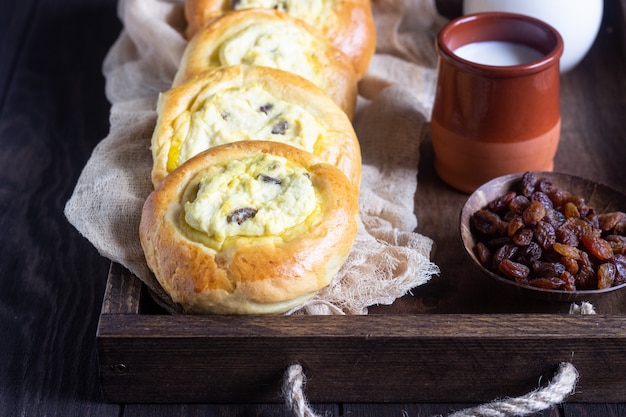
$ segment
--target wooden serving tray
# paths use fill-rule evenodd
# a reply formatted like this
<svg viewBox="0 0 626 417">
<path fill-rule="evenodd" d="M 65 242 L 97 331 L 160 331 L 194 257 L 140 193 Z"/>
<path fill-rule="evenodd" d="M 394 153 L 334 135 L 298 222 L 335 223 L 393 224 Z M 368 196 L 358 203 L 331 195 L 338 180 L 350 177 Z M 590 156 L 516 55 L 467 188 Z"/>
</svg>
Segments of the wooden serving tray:
<svg viewBox="0 0 626 417">
<path fill-rule="evenodd" d="M 438 246 L 432 260 L 441 267 L 441 274 L 390 306 L 372 307 L 366 316 L 174 316 L 165 314 L 153 303 L 143 284 L 120 265 L 111 265 L 97 333 L 98 356 L 104 399 L 123 403 L 202 402 L 279 402 L 283 374 L 290 365 L 300 362 L 307 377 L 306 394 L 311 402 L 485 402 L 506 396 L 518 396 L 533 390 L 550 379 L 561 362 L 572 362 L 581 375 L 574 394 L 567 402 L 626 402 L 626 290 L 589 300 L 596 307 L 597 315 L 569 315 L 570 304 L 521 298 L 510 289 L 499 288 L 474 267 L 462 248 L 458 227 L 459 215 L 467 196 L 444 185 L 434 173 L 432 145 L 427 140 L 420 149 L 419 182 L 415 200 L 416 214 L 420 223 L 417 232 L 432 238 Z M 626 71 L 625 0 L 605 1 L 605 20 L 591 52 L 577 68 L 561 77 L 562 136 L 555 162 L 555 170 L 599 181 L 626 193 L 626 123 L 623 112 L 626 105 L 624 75 Z"/>
<path fill-rule="evenodd" d="M 97 336 L 98 354 L 104 398 L 112 402 L 134 403 L 191 402 L 278 402 L 283 374 L 289 365 L 300 362 L 308 378 L 306 392 L 311 402 L 482 402 L 506 395 L 522 395 L 552 377 L 560 362 L 572 362 L 582 375 L 575 394 L 567 401 L 614 402 L 626 400 L 626 317 L 599 315 L 509 314 L 375 314 L 361 316 L 174 316 L 160 313 L 146 293 L 142 283 L 117 263 L 111 265 Z"/>
</svg>

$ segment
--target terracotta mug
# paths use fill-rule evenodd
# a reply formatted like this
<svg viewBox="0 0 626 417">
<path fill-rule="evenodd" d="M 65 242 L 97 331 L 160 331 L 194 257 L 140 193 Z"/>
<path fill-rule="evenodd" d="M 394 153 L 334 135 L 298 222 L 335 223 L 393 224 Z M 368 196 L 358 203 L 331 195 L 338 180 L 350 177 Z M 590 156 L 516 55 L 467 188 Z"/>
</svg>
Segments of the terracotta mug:
<svg viewBox="0 0 626 417">
<path fill-rule="evenodd" d="M 439 56 L 437 85 L 431 121 L 431 134 L 435 157 L 435 168 L 439 176 L 451 186 L 464 192 L 471 193 L 482 184 L 498 176 L 532 170 L 551 171 L 560 136 L 561 121 L 559 105 L 559 60 L 563 51 L 563 42 L 558 32 L 543 21 L 527 16 L 512 13 L 488 12 L 460 17 L 448 23 L 437 35 L 437 48 Z"/>
</svg>

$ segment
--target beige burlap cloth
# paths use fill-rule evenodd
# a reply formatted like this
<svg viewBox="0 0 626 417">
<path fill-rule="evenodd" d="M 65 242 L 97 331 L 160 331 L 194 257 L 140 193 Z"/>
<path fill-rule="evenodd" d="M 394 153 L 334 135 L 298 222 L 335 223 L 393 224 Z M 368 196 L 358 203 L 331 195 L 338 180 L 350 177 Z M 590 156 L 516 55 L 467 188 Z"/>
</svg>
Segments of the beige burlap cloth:
<svg viewBox="0 0 626 417">
<path fill-rule="evenodd" d="M 367 314 L 369 306 L 390 303 L 431 278 L 439 269 L 430 259 L 433 240 L 414 232 L 418 222 L 414 213 L 414 196 L 416 191 L 420 144 L 424 137 L 432 105 L 436 75 L 435 35 L 445 21 L 436 12 L 433 0 L 373 0 L 373 6 L 378 38 L 376 53 L 359 88 L 360 93 L 354 124 L 362 149 L 363 175 L 360 198 L 361 222 L 357 239 L 348 260 L 330 286 L 322 290 L 312 300 L 290 313 L 305 314 Z M 103 69 L 106 80 L 106 94 L 111 104 L 109 133 L 93 151 L 65 208 L 66 217 L 75 228 L 94 245 L 101 255 L 123 265 L 146 284 L 158 302 L 171 313 L 179 310 L 164 292 L 147 266 L 138 236 L 138 228 L 143 202 L 152 189 L 150 174 L 152 163 L 150 140 L 155 124 L 157 95 L 169 88 L 186 44 L 182 35 L 185 25 L 181 0 L 119 0 L 118 14 L 125 27 L 105 58 Z"/>
</svg>

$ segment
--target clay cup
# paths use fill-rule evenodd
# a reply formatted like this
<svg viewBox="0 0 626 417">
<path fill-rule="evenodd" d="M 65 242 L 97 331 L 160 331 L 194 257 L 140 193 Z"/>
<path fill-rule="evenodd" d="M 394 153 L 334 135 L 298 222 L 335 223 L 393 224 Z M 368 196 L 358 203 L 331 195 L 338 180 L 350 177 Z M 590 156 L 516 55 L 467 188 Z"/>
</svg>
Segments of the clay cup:
<svg viewBox="0 0 626 417">
<path fill-rule="evenodd" d="M 558 32 L 546 23 L 530 16 L 499 12 L 488 12 L 463 16 L 448 23 L 438 34 L 436 44 L 439 56 L 437 85 L 431 121 L 431 134 L 437 173 L 446 183 L 463 192 L 470 193 L 487 181 L 506 174 L 528 171 L 552 171 L 560 136 L 561 120 L 559 105 L 559 60 L 563 51 L 563 41 Z M 460 47 L 477 42 L 514 44 L 533 49 L 538 56 L 527 62 L 507 64 L 478 63 L 479 59 L 457 56 Z"/>
</svg>

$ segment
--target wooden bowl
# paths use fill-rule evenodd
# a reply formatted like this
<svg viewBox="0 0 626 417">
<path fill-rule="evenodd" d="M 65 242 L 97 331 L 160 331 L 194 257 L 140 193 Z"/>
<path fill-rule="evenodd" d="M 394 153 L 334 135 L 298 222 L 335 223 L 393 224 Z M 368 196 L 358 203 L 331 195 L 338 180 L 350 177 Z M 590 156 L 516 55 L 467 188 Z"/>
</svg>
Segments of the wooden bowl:
<svg viewBox="0 0 626 417">
<path fill-rule="evenodd" d="M 475 252 L 475 247 L 478 241 L 470 226 L 470 216 L 478 210 L 486 207 L 488 203 L 510 191 L 521 178 L 523 173 L 518 173 L 498 177 L 482 185 L 472 193 L 462 208 L 460 222 L 460 235 L 467 253 L 474 264 L 485 274 L 499 283 L 509 287 L 514 286 L 517 294 L 552 301 L 565 301 L 569 302 L 589 300 L 601 295 L 625 288 L 626 284 L 622 284 L 599 290 L 584 290 L 572 291 L 543 289 L 527 285 L 522 285 L 489 270 L 481 264 Z M 554 185 L 567 190 L 574 195 L 584 198 L 588 206 L 593 207 L 598 214 L 619 211 L 626 212 L 626 195 L 619 192 L 605 185 L 579 177 L 560 173 L 539 171 L 534 173 L 538 179 L 548 176 L 552 177 Z"/>
</svg>

